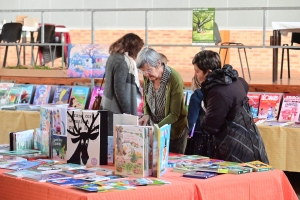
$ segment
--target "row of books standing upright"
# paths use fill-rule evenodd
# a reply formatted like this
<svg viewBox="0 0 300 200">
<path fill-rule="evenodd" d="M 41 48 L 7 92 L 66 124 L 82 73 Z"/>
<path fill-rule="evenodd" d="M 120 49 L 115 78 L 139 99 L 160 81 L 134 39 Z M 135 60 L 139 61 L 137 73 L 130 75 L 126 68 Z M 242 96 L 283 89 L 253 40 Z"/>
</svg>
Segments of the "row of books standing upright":
<svg viewBox="0 0 300 200">
<path fill-rule="evenodd" d="M 28 104 L 37 105 L 41 105 L 53 103 L 54 104 L 69 104 L 69 107 L 72 107 L 82 109 L 95 109 L 99 110 L 100 98 L 103 93 L 103 88 L 100 88 L 100 86 L 96 86 L 93 88 L 86 86 L 67 86 L 45 85 L 22 84 L 6 83 L 0 83 L 0 106 L 3 107 L 10 105 Z"/>
<path fill-rule="evenodd" d="M 300 123 L 300 94 L 282 93 L 272 93 L 252 92 L 248 93 L 249 102 L 252 114 L 254 118 L 260 119 L 264 119 L 272 121 L 276 121 L 277 120 L 283 122 L 292 121 L 290 122 Z"/>
</svg>

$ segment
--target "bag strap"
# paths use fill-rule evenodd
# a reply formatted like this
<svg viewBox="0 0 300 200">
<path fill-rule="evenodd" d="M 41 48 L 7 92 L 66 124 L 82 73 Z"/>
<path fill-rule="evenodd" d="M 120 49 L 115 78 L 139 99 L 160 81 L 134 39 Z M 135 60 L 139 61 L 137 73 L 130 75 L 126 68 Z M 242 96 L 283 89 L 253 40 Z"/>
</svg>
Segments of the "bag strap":
<svg viewBox="0 0 300 200">
<path fill-rule="evenodd" d="M 100 87 L 101 90 L 105 77 L 105 73 L 104 73 Z"/>
</svg>

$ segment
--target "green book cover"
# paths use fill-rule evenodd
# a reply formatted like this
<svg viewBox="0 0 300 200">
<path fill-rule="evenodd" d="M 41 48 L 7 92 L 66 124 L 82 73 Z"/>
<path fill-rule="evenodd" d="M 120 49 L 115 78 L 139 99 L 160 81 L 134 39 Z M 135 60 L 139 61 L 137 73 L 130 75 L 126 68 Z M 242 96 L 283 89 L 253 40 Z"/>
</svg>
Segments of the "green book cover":
<svg viewBox="0 0 300 200">
<path fill-rule="evenodd" d="M 208 43 L 212 43 L 212 45 L 215 43 L 214 38 L 214 30 L 215 12 L 215 8 L 200 8 L 196 9 L 193 9 L 193 18 L 192 37 L 192 43 L 195 44 Z"/>
</svg>

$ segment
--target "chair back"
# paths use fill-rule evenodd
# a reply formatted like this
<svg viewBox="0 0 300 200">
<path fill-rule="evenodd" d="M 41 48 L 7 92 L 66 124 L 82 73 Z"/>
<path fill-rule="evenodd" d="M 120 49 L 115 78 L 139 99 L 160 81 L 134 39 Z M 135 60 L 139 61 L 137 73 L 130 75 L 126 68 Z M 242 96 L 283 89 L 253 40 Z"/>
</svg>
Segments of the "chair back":
<svg viewBox="0 0 300 200">
<path fill-rule="evenodd" d="M 54 41 L 55 31 L 55 25 L 44 25 L 44 43 L 52 43 Z M 40 43 L 41 43 L 41 28 L 43 27 L 39 27 L 38 32 L 37 41 L 35 42 Z"/>
<path fill-rule="evenodd" d="M 1 38 L 0 42 L 2 41 L 8 43 L 16 43 L 20 42 L 22 31 L 22 24 L 20 23 L 7 23 L 3 25 L 1 33 Z"/>
<path fill-rule="evenodd" d="M 300 44 L 300 33 L 292 32 L 291 45 L 292 46 L 293 46 L 293 42 L 294 43 Z"/>
<path fill-rule="evenodd" d="M 215 45 L 217 45 L 222 42 L 222 40 L 218 26 L 216 22 L 214 22 L 214 37 Z"/>
</svg>

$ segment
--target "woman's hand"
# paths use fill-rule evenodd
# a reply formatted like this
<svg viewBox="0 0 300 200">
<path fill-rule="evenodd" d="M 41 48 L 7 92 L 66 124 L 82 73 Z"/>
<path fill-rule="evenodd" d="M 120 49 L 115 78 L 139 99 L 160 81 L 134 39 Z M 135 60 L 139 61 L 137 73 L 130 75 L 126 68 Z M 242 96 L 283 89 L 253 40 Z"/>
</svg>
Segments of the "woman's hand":
<svg viewBox="0 0 300 200">
<path fill-rule="evenodd" d="M 144 115 L 143 117 L 139 119 L 139 125 L 144 126 L 146 126 L 149 120 L 149 115 Z"/>
</svg>

